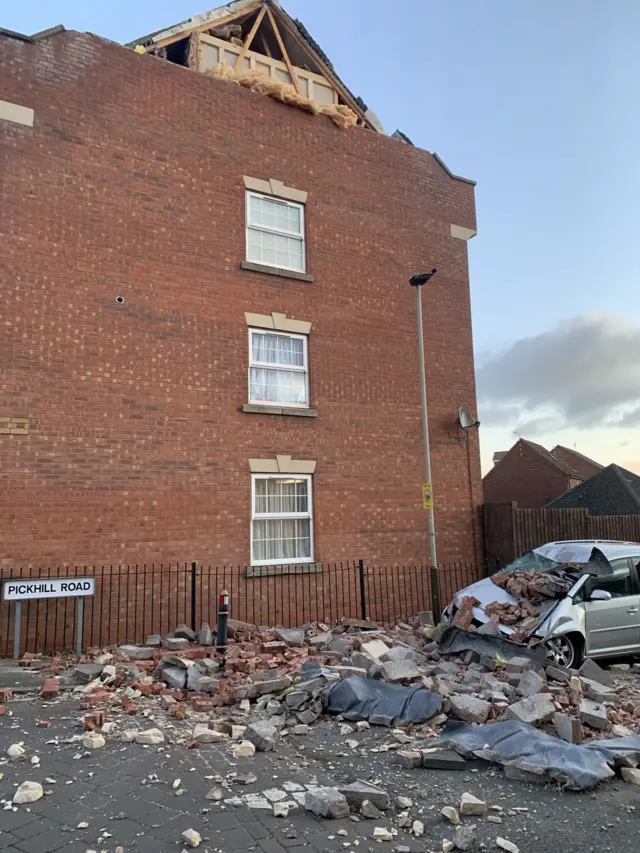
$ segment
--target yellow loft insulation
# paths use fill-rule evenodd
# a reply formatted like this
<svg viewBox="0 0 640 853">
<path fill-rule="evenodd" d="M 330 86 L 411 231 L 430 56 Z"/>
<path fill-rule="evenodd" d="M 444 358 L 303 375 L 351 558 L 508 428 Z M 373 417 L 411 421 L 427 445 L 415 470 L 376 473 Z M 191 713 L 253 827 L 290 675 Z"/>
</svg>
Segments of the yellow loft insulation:
<svg viewBox="0 0 640 853">
<path fill-rule="evenodd" d="M 215 67 L 204 72 L 208 76 L 212 76 L 222 80 L 236 83 L 255 92 L 269 96 L 288 105 L 297 107 L 315 115 L 326 115 L 338 126 L 343 128 L 352 127 L 357 124 L 357 115 L 348 106 L 340 104 L 318 104 L 312 99 L 299 94 L 293 86 L 270 76 L 266 76 L 264 71 L 257 69 L 248 70 L 243 68 L 235 70 L 225 60 L 221 60 Z"/>
<path fill-rule="evenodd" d="M 128 45 L 140 53 L 151 54 L 168 62 L 188 67 L 194 71 L 238 84 L 314 114 L 328 116 L 339 127 L 362 127 L 380 133 L 385 133 L 377 118 L 361 99 L 354 96 L 338 76 L 331 62 L 300 21 L 291 18 L 275 0 L 233 0 L 219 8 L 193 17 L 168 29 L 138 39 Z"/>
</svg>

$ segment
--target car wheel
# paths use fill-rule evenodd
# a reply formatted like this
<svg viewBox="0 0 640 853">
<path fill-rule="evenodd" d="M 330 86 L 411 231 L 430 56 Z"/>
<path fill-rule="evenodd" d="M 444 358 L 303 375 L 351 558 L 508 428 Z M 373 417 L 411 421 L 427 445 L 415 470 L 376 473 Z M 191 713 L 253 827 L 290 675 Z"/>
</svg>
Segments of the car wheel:
<svg viewBox="0 0 640 853">
<path fill-rule="evenodd" d="M 553 665 L 565 668 L 574 668 L 580 666 L 582 655 L 582 645 L 579 640 L 571 635 L 562 635 L 549 640 L 544 644 L 547 651 L 547 662 Z"/>
</svg>

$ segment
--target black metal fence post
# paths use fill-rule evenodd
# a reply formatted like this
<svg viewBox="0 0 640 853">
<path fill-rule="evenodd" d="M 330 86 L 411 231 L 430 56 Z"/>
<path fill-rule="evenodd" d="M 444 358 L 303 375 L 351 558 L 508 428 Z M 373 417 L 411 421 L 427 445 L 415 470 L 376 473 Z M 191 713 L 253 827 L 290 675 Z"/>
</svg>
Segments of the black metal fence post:
<svg viewBox="0 0 640 853">
<path fill-rule="evenodd" d="M 359 562 L 359 574 L 360 596 L 361 615 L 361 619 L 365 620 L 367 619 L 366 606 L 365 583 L 364 560 L 360 559 Z"/>
<path fill-rule="evenodd" d="M 197 566 L 197 562 L 191 562 L 191 622 L 190 627 L 194 632 L 196 629 L 196 586 Z"/>
<path fill-rule="evenodd" d="M 431 589 L 431 603 L 432 611 L 434 616 L 435 624 L 439 623 L 442 612 L 441 602 L 440 585 L 439 570 L 437 566 L 430 567 Z"/>
</svg>

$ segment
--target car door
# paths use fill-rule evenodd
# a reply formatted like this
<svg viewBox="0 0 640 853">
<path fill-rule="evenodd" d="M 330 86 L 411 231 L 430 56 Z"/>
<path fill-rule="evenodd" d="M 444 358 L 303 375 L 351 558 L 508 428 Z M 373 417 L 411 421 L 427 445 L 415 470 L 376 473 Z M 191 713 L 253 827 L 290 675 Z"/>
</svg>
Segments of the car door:
<svg viewBox="0 0 640 853">
<path fill-rule="evenodd" d="M 588 583 L 585 599 L 586 648 L 587 655 L 602 656 L 611 656 L 635 653 L 640 649 L 640 593 L 636 568 L 632 561 L 625 558 L 611 561 L 614 574 L 604 577 L 594 578 Z M 613 596 L 609 601 L 590 600 L 590 596 L 595 589 L 608 591 Z"/>
</svg>

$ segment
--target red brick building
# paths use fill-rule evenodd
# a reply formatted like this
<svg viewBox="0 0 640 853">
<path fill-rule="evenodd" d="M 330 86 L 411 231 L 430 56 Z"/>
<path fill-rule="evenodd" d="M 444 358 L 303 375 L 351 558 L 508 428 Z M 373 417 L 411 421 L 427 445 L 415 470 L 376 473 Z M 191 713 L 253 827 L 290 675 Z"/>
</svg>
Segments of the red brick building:
<svg viewBox="0 0 640 853">
<path fill-rule="evenodd" d="M 422 456 L 414 293 L 407 279 L 424 268 L 439 270 L 424 292 L 425 336 L 437 538 L 441 562 L 477 556 L 476 510 L 482 499 L 477 431 L 458 428 L 457 407 L 476 408 L 466 240 L 476 232 L 473 182 L 454 176 L 436 155 L 385 134 L 374 116 L 345 88 L 316 44 L 277 5 L 243 0 L 125 47 L 85 33 L 56 29 L 31 38 L 0 30 L 0 172 L 2 176 L 2 335 L 0 339 L 0 566 L 187 561 L 237 564 L 365 559 L 373 564 L 427 561 L 426 516 L 421 506 Z M 211 74 L 226 52 L 230 63 L 299 85 L 287 103 Z M 325 107 L 320 115 L 307 99 Z"/>
<path fill-rule="evenodd" d="M 598 462 L 580 453 L 574 449 L 567 448 L 561 445 L 556 445 L 550 452 L 556 458 L 564 462 L 571 468 L 576 471 L 585 479 L 592 477 L 604 470 L 604 466 Z"/>
<path fill-rule="evenodd" d="M 585 476 L 561 457 L 555 455 L 557 448 L 550 452 L 541 445 L 521 438 L 510 450 L 502 455 L 483 479 L 484 498 L 489 503 L 517 503 L 519 508 L 540 508 L 583 481 Z"/>
</svg>

